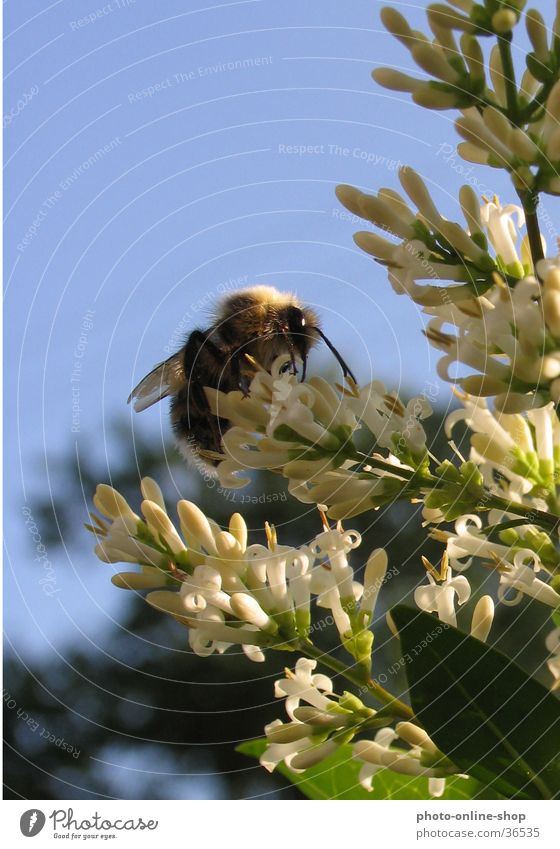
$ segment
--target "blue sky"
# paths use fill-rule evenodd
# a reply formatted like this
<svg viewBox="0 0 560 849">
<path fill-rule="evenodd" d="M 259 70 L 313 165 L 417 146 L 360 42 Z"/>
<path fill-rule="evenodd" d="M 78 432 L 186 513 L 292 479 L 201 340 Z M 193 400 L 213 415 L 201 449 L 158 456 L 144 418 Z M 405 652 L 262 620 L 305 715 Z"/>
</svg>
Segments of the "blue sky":
<svg viewBox="0 0 560 849">
<path fill-rule="evenodd" d="M 352 245 L 355 224 L 344 215 L 333 194 L 336 183 L 349 182 L 364 188 L 397 187 L 397 165 L 412 164 L 425 176 L 446 216 L 457 217 L 456 193 L 466 178 L 481 191 L 512 197 L 500 172 L 487 173 L 448 154 L 455 141 L 452 114 L 427 112 L 372 83 L 369 70 L 382 63 L 410 70 L 409 54 L 379 27 L 379 2 L 241 0 L 233 3 L 155 2 L 124 0 L 39 3 L 5 3 L 6 287 L 6 535 L 7 629 L 19 651 L 29 658 L 63 650 L 68 640 L 86 640 L 119 611 L 120 598 L 98 566 L 85 539 L 82 551 L 51 552 L 59 593 L 48 598 L 38 581 L 34 545 L 22 511 L 34 495 L 49 493 L 56 458 L 70 451 L 80 457 L 92 452 L 111 466 L 111 447 L 104 428 L 116 416 L 131 416 L 125 401 L 133 384 L 176 345 L 180 334 L 206 322 L 216 296 L 237 286 L 267 282 L 295 292 L 320 311 L 325 329 L 362 381 L 378 376 L 405 392 L 435 379 L 435 357 L 421 336 L 422 316 L 414 305 L 393 293 L 382 270 Z M 158 441 L 167 426 L 163 404 L 144 414 L 142 425 Z M 398 6 L 422 28 L 422 3 Z M 315 352 L 311 364 L 318 370 L 328 362 L 326 351 Z M 441 404 L 449 403 L 449 388 L 438 384 Z M 554 4 L 549 0 L 538 7 L 552 15 Z M 553 216 L 556 206 L 547 200 L 546 211 Z"/>
</svg>

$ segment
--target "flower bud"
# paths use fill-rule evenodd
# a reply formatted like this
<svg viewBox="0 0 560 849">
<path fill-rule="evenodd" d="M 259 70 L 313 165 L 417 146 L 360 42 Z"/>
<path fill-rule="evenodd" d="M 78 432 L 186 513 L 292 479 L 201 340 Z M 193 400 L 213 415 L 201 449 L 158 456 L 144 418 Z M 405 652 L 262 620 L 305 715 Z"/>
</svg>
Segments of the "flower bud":
<svg viewBox="0 0 560 849">
<path fill-rule="evenodd" d="M 109 485 L 100 484 L 96 487 L 96 491 L 93 498 L 93 502 L 95 506 L 102 515 L 115 520 L 129 516 L 133 516 L 138 519 L 131 509 L 126 500 L 119 492 Z"/>
<path fill-rule="evenodd" d="M 389 32 L 409 49 L 411 48 L 415 38 L 414 34 L 407 21 L 397 10 L 392 7 L 382 7 L 380 14 L 381 22 Z"/>
<path fill-rule="evenodd" d="M 483 642 L 487 640 L 492 624 L 494 616 L 494 603 L 492 599 L 489 595 L 484 595 L 478 602 L 473 613 L 471 628 L 471 636 Z"/>
<path fill-rule="evenodd" d="M 208 554 L 216 555 L 217 551 L 213 531 L 207 518 L 201 510 L 193 503 L 185 500 L 180 500 L 177 505 L 177 510 L 179 517 L 182 530 L 189 545 L 196 547 L 202 546 Z"/>
<path fill-rule="evenodd" d="M 395 727 L 395 731 L 400 738 L 412 746 L 421 748 L 433 754 L 437 753 L 437 748 L 425 730 L 411 722 L 398 722 Z"/>
<path fill-rule="evenodd" d="M 482 81 L 485 77 L 484 57 L 479 42 L 476 37 L 466 33 L 461 36 L 461 50 L 469 69 L 471 78 L 475 81 Z"/>
<path fill-rule="evenodd" d="M 161 490 L 156 481 L 149 477 L 144 477 L 141 482 L 141 491 L 144 499 L 152 502 L 158 505 L 161 509 L 165 511 L 165 504 Z"/>
<path fill-rule="evenodd" d="M 560 159 L 560 127 L 551 130 L 545 142 L 546 150 L 549 159 L 554 162 L 558 162 Z"/>
<path fill-rule="evenodd" d="M 537 160 L 540 152 L 537 146 L 522 129 L 516 128 L 511 131 L 509 138 L 509 145 L 515 155 L 526 162 L 533 163 Z"/>
<path fill-rule="evenodd" d="M 290 759 L 290 767 L 295 770 L 305 770 L 315 765 L 323 760 L 336 751 L 338 747 L 338 743 L 333 740 L 328 740 L 323 743 L 301 752 Z"/>
<path fill-rule="evenodd" d="M 185 550 L 185 546 L 166 512 L 159 507 L 156 503 L 145 500 L 141 506 L 142 512 L 145 517 L 150 529 L 163 538 L 173 553 L 176 554 Z"/>
<path fill-rule="evenodd" d="M 535 9 L 530 9 L 526 14 L 526 27 L 529 38 L 535 54 L 539 61 L 544 62 L 548 61 L 549 55 L 546 24 L 540 12 Z"/>
<path fill-rule="evenodd" d="M 170 614 L 187 624 L 191 621 L 185 615 L 185 610 L 179 593 L 162 590 L 149 593 L 146 597 L 146 601 L 157 610 L 161 612 Z"/>
<path fill-rule="evenodd" d="M 380 85 L 385 88 L 396 91 L 407 92 L 415 92 L 423 85 L 420 81 L 408 75 L 390 68 L 384 67 L 379 67 L 372 71 L 372 78 Z"/>
<path fill-rule="evenodd" d="M 500 104 L 504 106 L 507 105 L 507 96 L 505 86 L 505 79 L 502 61 L 498 45 L 495 45 L 490 52 L 489 69 L 492 82 L 496 96 Z"/>
<path fill-rule="evenodd" d="M 301 739 L 313 733 L 313 728 L 303 723 L 281 723 L 279 724 L 271 723 L 265 727 L 265 733 L 269 742 L 274 743 L 290 743 Z"/>
<path fill-rule="evenodd" d="M 511 31 L 517 22 L 518 18 L 514 11 L 510 9 L 501 9 L 493 14 L 491 21 L 492 25 L 495 32 L 499 34 L 505 34 Z"/>
<path fill-rule="evenodd" d="M 457 151 L 463 160 L 476 164 L 487 165 L 489 160 L 489 156 L 488 152 L 469 142 L 462 142 L 457 145 Z"/>
<path fill-rule="evenodd" d="M 229 531 L 236 539 L 242 551 L 245 551 L 247 547 L 248 531 L 245 521 L 240 513 L 233 513 L 230 519 L 229 526 Z"/>
<path fill-rule="evenodd" d="M 157 573 L 154 571 L 149 573 L 137 572 L 124 572 L 116 574 L 111 577 L 111 581 L 114 586 L 125 589 L 132 589 L 137 590 L 152 589 L 164 585 L 166 581 L 165 576 L 162 572 Z"/>
<path fill-rule="evenodd" d="M 543 308 L 545 320 L 548 328 L 554 337 L 560 337 L 560 291 L 555 290 L 545 290 L 543 294 Z"/>
<path fill-rule="evenodd" d="M 500 139 L 506 144 L 508 144 L 510 132 L 512 128 L 510 122 L 503 113 L 493 107 L 488 107 L 484 109 L 483 114 L 484 123 L 492 133 Z"/>
<path fill-rule="evenodd" d="M 377 598 L 385 577 L 388 563 L 387 554 L 383 548 L 378 548 L 371 553 L 368 559 L 364 574 L 364 589 L 361 601 L 360 608 L 361 613 L 367 613 L 369 620 L 373 615 Z"/>
<path fill-rule="evenodd" d="M 412 48 L 412 56 L 415 62 L 427 73 L 447 83 L 453 84 L 458 81 L 459 76 L 449 64 L 446 60 L 442 51 L 438 51 L 433 45 L 427 43 L 420 44 Z"/>
<path fill-rule="evenodd" d="M 353 214 L 359 217 L 363 217 L 363 216 L 360 206 L 360 200 L 363 193 L 351 185 L 341 184 L 336 186 L 335 193 L 340 203 Z"/>
<path fill-rule="evenodd" d="M 352 714 L 339 712 L 328 713 L 312 706 L 305 705 L 294 709 L 293 715 L 297 720 L 310 726 L 321 728 L 339 728 L 353 722 Z"/>
<path fill-rule="evenodd" d="M 431 29 L 434 26 L 446 29 L 456 29 L 468 32 L 474 32 L 475 26 L 468 17 L 464 17 L 458 12 L 443 4 L 433 4 L 428 7 L 427 12 L 428 19 Z"/>
<path fill-rule="evenodd" d="M 231 596 L 231 607 L 234 614 L 244 621 L 255 626 L 260 630 L 273 634 L 277 633 L 278 627 L 275 623 L 261 607 L 255 598 L 245 593 L 237 593 Z"/>
<path fill-rule="evenodd" d="M 413 102 L 422 107 L 437 110 L 441 110 L 453 108 L 457 105 L 457 96 L 450 92 L 446 92 L 433 88 L 427 84 L 420 84 L 412 94 Z"/>
<path fill-rule="evenodd" d="M 374 257 L 385 261 L 389 261 L 393 255 L 397 245 L 378 235 L 369 231 L 359 231 L 353 235 L 354 242 L 360 249 Z"/>
</svg>

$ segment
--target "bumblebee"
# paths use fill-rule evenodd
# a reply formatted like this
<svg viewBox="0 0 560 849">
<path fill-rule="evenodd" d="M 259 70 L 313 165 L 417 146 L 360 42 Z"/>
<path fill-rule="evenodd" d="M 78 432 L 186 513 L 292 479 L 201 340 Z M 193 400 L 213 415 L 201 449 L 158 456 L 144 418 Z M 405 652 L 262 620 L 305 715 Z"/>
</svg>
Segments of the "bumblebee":
<svg viewBox="0 0 560 849">
<path fill-rule="evenodd" d="M 339 362 L 345 376 L 355 377 L 321 328 L 317 314 L 292 294 L 281 292 L 270 286 L 256 286 L 232 292 L 220 301 L 213 324 L 206 330 L 196 329 L 191 332 L 182 348 L 168 359 L 155 367 L 133 390 L 127 402 L 134 400 L 134 409 L 138 412 L 146 409 L 167 396 L 171 396 L 171 422 L 179 448 L 185 457 L 192 460 L 194 454 L 216 464 L 212 456 L 222 452 L 222 438 L 230 423 L 211 414 L 204 386 L 227 392 L 239 389 L 247 396 L 256 363 L 269 371 L 277 356 L 286 355 L 286 366 L 293 374 L 297 373 L 297 360 L 301 361 L 301 381 L 305 379 L 309 350 L 322 339 Z"/>
</svg>

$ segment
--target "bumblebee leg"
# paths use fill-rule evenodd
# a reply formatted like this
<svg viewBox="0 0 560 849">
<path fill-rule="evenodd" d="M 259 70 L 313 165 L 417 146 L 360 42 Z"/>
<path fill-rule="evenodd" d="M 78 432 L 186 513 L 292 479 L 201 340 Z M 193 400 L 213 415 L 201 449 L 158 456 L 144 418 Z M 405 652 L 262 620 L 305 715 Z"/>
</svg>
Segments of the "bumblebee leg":
<svg viewBox="0 0 560 849">
<path fill-rule="evenodd" d="M 235 354 L 231 356 L 231 370 L 232 380 L 239 389 L 245 398 L 249 396 L 249 394 L 251 379 L 247 374 L 241 372 L 241 361 L 245 359 L 243 353 Z"/>
</svg>

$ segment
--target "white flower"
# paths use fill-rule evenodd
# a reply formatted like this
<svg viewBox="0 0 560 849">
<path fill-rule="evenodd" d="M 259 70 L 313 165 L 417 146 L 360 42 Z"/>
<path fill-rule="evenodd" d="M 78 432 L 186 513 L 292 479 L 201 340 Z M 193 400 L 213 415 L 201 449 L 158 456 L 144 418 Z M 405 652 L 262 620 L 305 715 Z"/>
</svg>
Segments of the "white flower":
<svg viewBox="0 0 560 849">
<path fill-rule="evenodd" d="M 342 639 L 348 639 L 353 633 L 352 615 L 355 608 L 355 603 L 363 594 L 363 586 L 353 580 L 353 571 L 348 562 L 347 554 L 361 544 L 361 536 L 354 531 L 346 532 L 329 529 L 316 537 L 310 547 L 312 553 L 318 562 L 312 571 L 311 584 L 311 591 L 317 595 L 317 607 L 331 609 L 334 622 Z"/>
<path fill-rule="evenodd" d="M 472 447 L 470 457 L 480 468 L 491 487 L 497 492 L 496 486 L 492 484 L 492 473 L 497 472 L 502 480 L 501 487 L 502 495 L 506 490 L 504 480 L 508 482 L 507 493 L 511 500 L 518 501 L 538 486 L 543 493 L 546 488 L 553 490 L 556 458 L 560 457 L 560 426 L 554 405 L 550 403 L 538 409 L 528 410 L 525 414 L 490 411 L 484 399 L 459 395 L 463 408 L 452 412 L 446 419 L 446 433 L 449 438 L 457 421 L 465 421 L 473 433 L 470 440 Z"/>
<path fill-rule="evenodd" d="M 522 207 L 514 204 L 501 205 L 498 199 L 495 195 L 492 201 L 485 200 L 481 210 L 482 221 L 486 226 L 489 239 L 498 257 L 509 272 L 518 276 L 523 276 L 523 267 L 517 251 L 516 244 L 519 235 L 518 231 L 525 223 L 525 215 Z M 517 228 L 513 223 L 512 218 L 515 214 L 517 221 Z"/>
<path fill-rule="evenodd" d="M 350 397 L 347 403 L 359 419 L 373 434 L 378 445 L 388 449 L 397 456 L 404 451 L 420 457 L 426 449 L 426 434 L 420 422 L 432 414 L 432 407 L 424 397 L 414 397 L 404 406 L 396 394 L 388 392 L 384 384 L 376 380 L 360 389 L 356 396 Z"/>
<path fill-rule="evenodd" d="M 468 580 L 462 575 L 453 577 L 451 567 L 450 569 L 445 560 L 442 564 L 442 571 L 438 574 L 429 563 L 430 569 L 427 573 L 428 584 L 415 588 L 414 599 L 419 608 L 425 612 L 436 613 L 441 621 L 456 627 L 455 596 L 459 605 L 463 604 L 469 599 L 471 592 Z M 423 558 L 424 563 L 428 564 L 427 560 Z"/>
<path fill-rule="evenodd" d="M 499 281 L 478 300 L 478 313 L 439 316 L 428 323 L 427 337 L 433 345 L 443 351 L 444 355 L 438 364 L 438 372 L 443 379 L 459 384 L 468 394 L 479 396 L 496 395 L 496 408 L 503 412 L 514 413 L 541 406 L 547 402 L 546 392 L 556 399 L 556 381 L 560 375 L 560 351 L 551 330 L 547 325 L 547 317 L 556 328 L 557 314 L 556 307 L 543 308 L 543 289 L 535 278 L 528 277 L 520 281 L 512 288 Z M 475 374 L 457 375 L 454 366 L 456 362 L 465 364 Z M 450 320 L 457 327 L 455 335 L 443 331 L 443 325 Z M 433 308 L 432 313 L 437 314 L 438 310 Z"/>
<path fill-rule="evenodd" d="M 496 556 L 502 558 L 507 557 L 510 552 L 510 547 L 490 540 L 481 532 L 483 522 L 477 514 L 468 514 L 458 518 L 455 523 L 455 534 L 434 530 L 430 534 L 433 538 L 446 543 L 446 551 L 451 569 L 455 572 L 463 572 L 471 566 L 474 557 L 489 558 Z"/>
<path fill-rule="evenodd" d="M 515 553 L 512 564 L 506 561 L 500 562 L 500 584 L 498 590 L 498 598 L 504 605 L 515 606 L 521 601 L 524 594 L 554 608 L 560 606 L 560 595 L 547 583 L 537 577 L 537 573 L 544 571 L 541 561 L 536 553 L 527 549 L 521 549 Z M 510 591 L 514 591 L 514 596 L 510 595 Z"/>
<path fill-rule="evenodd" d="M 477 200 L 470 186 L 463 186 L 459 196 L 467 227 L 446 220 L 437 209 L 424 182 L 411 168 L 402 168 L 399 174 L 402 186 L 418 210 L 415 214 L 408 201 L 392 189 L 382 189 L 374 197 L 348 185 L 337 187 L 338 200 L 352 212 L 382 229 L 383 235 L 366 231 L 355 234 L 356 244 L 387 268 L 389 279 L 396 292 L 407 294 L 432 317 L 425 334 L 430 342 L 444 353 L 437 370 L 441 378 L 459 385 L 472 396 L 496 396 L 496 407 L 503 412 L 514 413 L 560 401 L 560 274 L 556 260 L 538 263 L 543 286 L 533 277 L 523 277 L 533 271 L 526 237 L 521 238 L 520 228 L 525 224 L 523 210 L 514 204 L 501 205 L 496 197 L 477 209 Z M 507 163 L 539 151 L 520 128 L 502 126 L 507 121 L 498 109 L 486 109 L 483 116 L 474 108 L 466 110 L 458 126 L 466 137 L 474 139 Z M 379 406 L 364 413 L 364 422 L 379 435 L 382 423 Z M 456 362 L 467 367 L 467 374 L 457 374 Z M 489 242 L 495 252 L 495 258 L 481 246 Z M 555 106 L 560 110 L 560 83 L 557 87 Z M 509 148 L 500 140 L 507 128 Z M 458 285 L 433 285 L 445 280 Z M 390 437 L 399 428 L 387 427 Z M 560 131 L 557 131 L 559 158 L 560 154 Z M 455 333 L 448 331 L 447 324 L 455 326 Z M 475 149 L 473 139 L 466 146 Z M 391 241 L 389 233 L 401 241 Z M 560 194 L 560 178 L 556 189 Z"/>
<path fill-rule="evenodd" d="M 286 677 L 275 682 L 275 698 L 285 698 L 285 707 L 291 722 L 286 724 L 277 719 L 264 728 L 269 745 L 260 758 L 260 763 L 270 772 L 282 761 L 295 772 L 301 772 L 332 754 L 339 746 L 338 740 L 327 737 L 334 731 L 346 727 L 351 716 L 349 711 L 340 709 L 333 692 L 332 679 L 322 674 L 314 673 L 317 662 L 306 658 L 299 658 L 293 672 L 286 670 Z M 311 709 L 301 710 L 302 702 Z M 298 715 L 303 717 L 308 721 L 301 721 Z"/>
<path fill-rule="evenodd" d="M 301 657 L 296 664 L 294 672 L 290 672 L 286 677 L 275 682 L 275 697 L 280 698 L 286 698 L 286 710 L 291 719 L 295 719 L 294 712 L 300 705 L 302 701 L 322 711 L 328 711 L 330 703 L 328 696 L 333 694 L 332 680 L 326 675 L 319 673 L 313 673 L 317 665 L 316 661 Z"/>
</svg>

